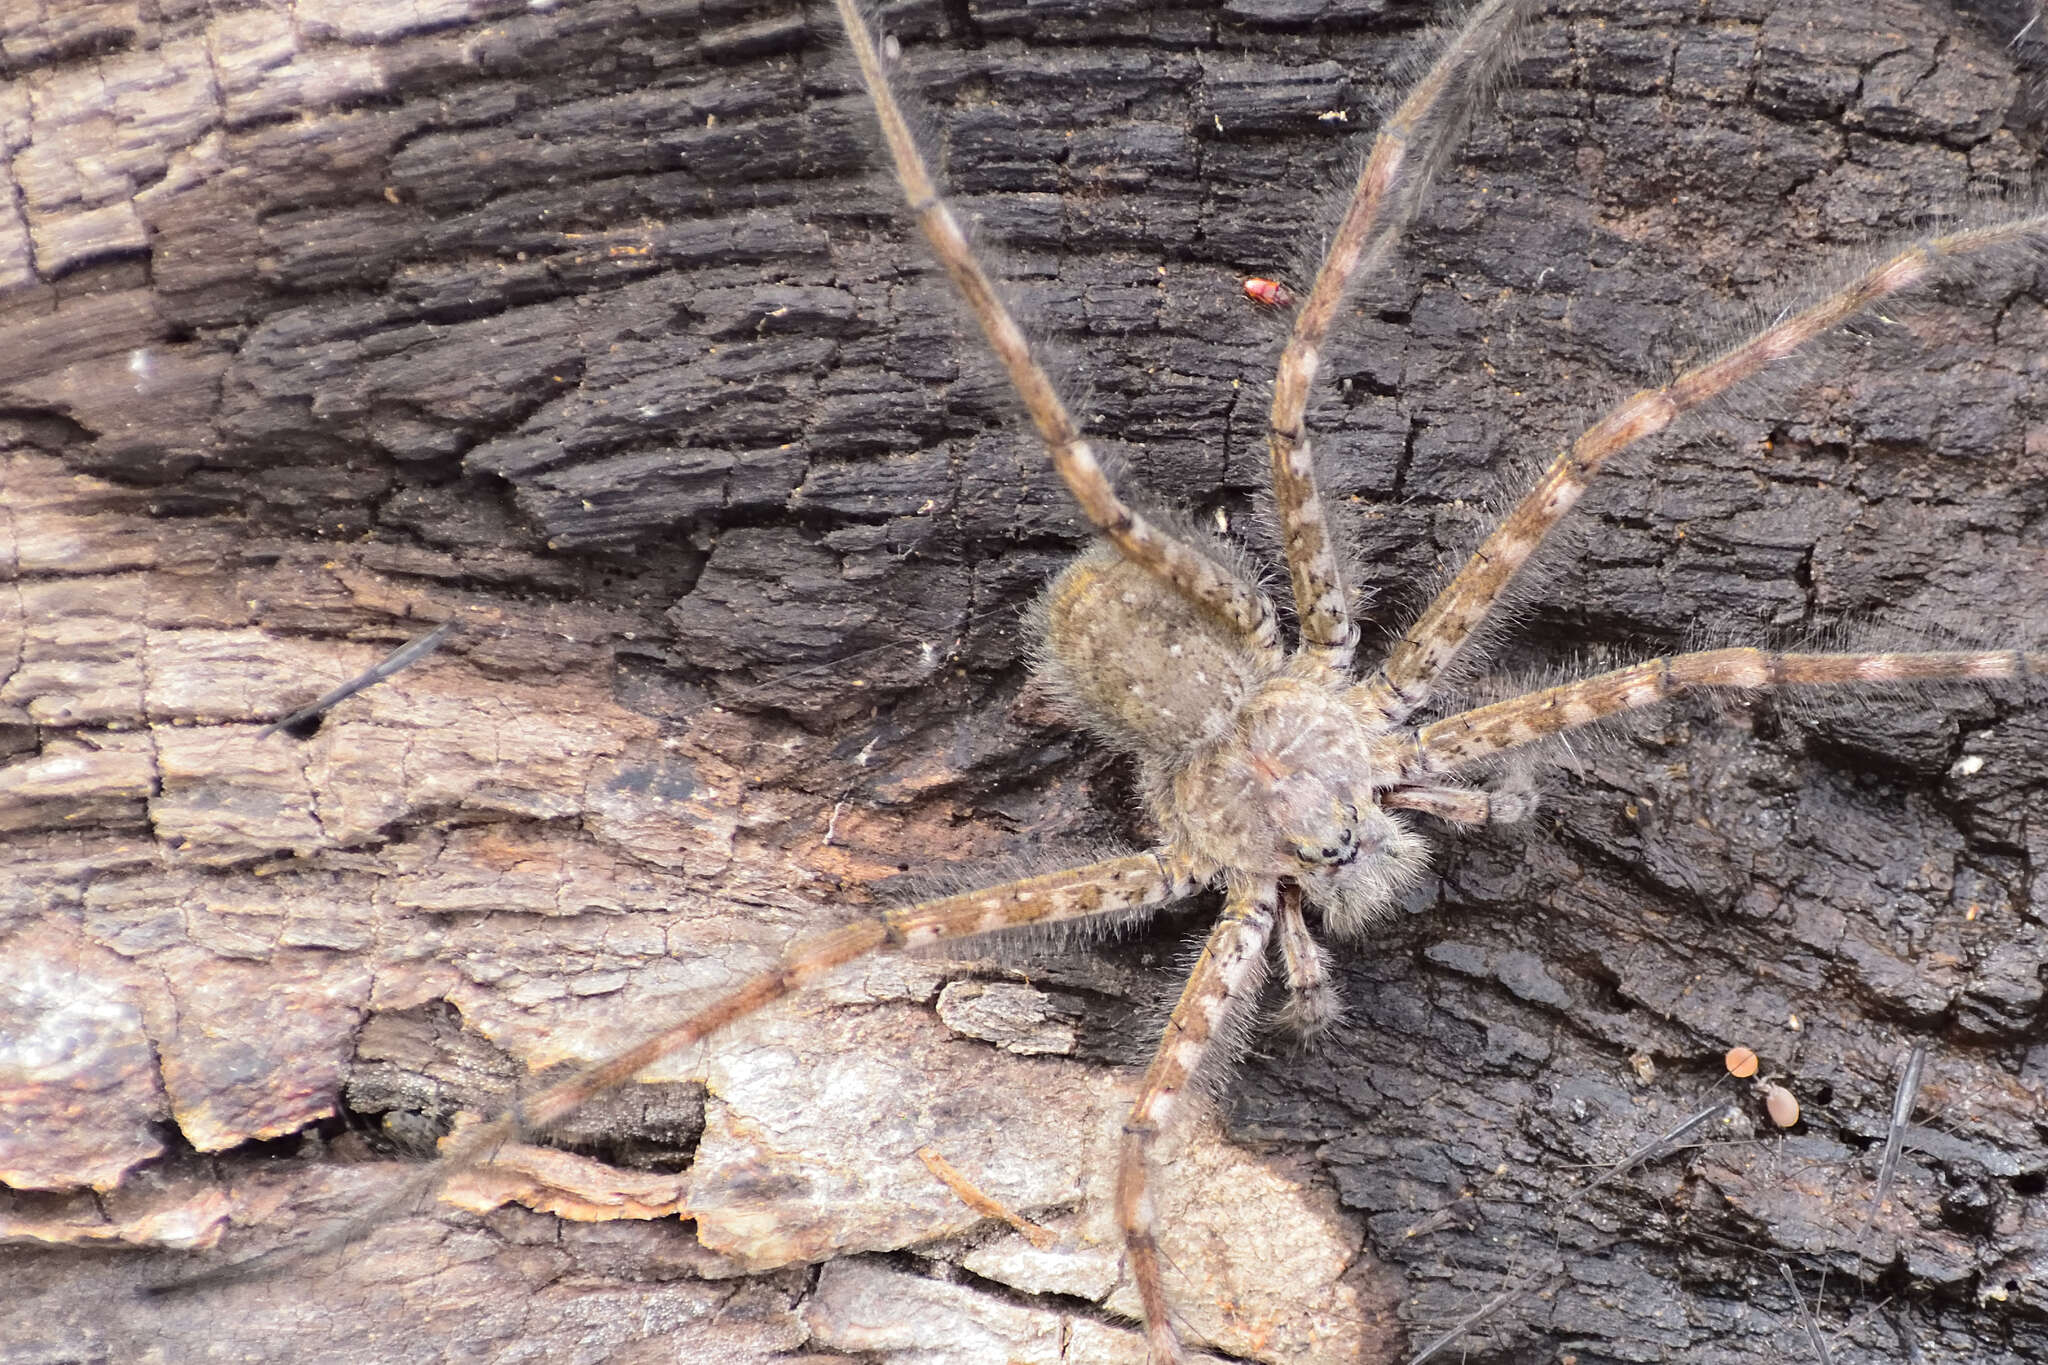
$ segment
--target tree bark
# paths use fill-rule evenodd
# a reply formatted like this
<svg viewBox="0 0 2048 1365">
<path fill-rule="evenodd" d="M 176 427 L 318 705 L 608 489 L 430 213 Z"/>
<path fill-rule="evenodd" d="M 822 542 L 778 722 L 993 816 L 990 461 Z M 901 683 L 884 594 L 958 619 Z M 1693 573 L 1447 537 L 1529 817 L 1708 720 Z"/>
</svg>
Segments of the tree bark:
<svg viewBox="0 0 2048 1365">
<path fill-rule="evenodd" d="M 1028 682 L 1021 611 L 1085 530 L 904 214 L 828 7 L 709 0 L 148 7 L 86 1 L 1 20 L 9 197 L 0 219 L 0 1111 L 0 1359 L 594 1359 L 1140 1360 L 1107 1199 L 1117 1128 L 1206 902 L 1125 940 L 874 962 L 737 1027 L 424 1207 L 269 1277 L 149 1300 L 138 1289 L 315 1230 L 397 1188 L 461 1115 L 495 1115 L 555 1067 L 606 1055 L 766 967 L 795 938 L 899 898 L 1144 841 L 1126 769 L 1053 719 Z M 2027 1361 L 2048 1355 L 2047 714 L 2036 691 L 1834 701 L 1711 697 L 1546 755 L 1541 815 L 1514 832 L 1439 837 L 1438 874 L 1368 945 L 1338 951 L 1347 1020 L 1307 1046 L 1262 1033 L 1215 1109 L 1164 1145 L 1161 1220 L 1187 1334 L 1242 1360 L 1397 1362 L 1496 1299 L 1454 1349 L 1461 1360 L 1730 1362 L 1805 1358 L 1792 1275 L 1839 1361 Z M 1796 291 L 1983 195 L 2037 192 L 2043 128 L 2023 5 L 1614 1 L 1550 6 L 1385 274 L 1360 291 L 1314 412 L 1329 501 L 1345 509 L 1374 645 L 1409 619 L 1530 471 L 1613 399 L 1738 336 Z M 1300 287 L 1429 4 L 902 4 L 885 13 L 936 164 L 1128 485 L 1260 544 L 1264 398 L 1286 325 L 1241 296 L 1246 275 Z M 1796 637 L 2024 642 L 2048 634 L 2048 323 L 2038 254 L 1965 272 L 1603 476 L 1492 659 L 1496 678 L 1587 671 L 1678 647 Z M 449 644 L 295 738 L 259 728 L 445 620 Z M 1889 1197 L 1873 1208 L 1898 1071 L 1916 1047 L 1926 1066 Z M 1599 1183 L 1643 1144 L 1718 1103 L 1682 1143 Z M 931 1156 L 1031 1227 L 1019 1231 L 942 1180 Z M 1798 1097 L 1796 1128 L 1765 1117 L 1763 1082 Z M 1762 1055 L 1756 1083 L 1726 1075 L 1732 1045 Z"/>
</svg>

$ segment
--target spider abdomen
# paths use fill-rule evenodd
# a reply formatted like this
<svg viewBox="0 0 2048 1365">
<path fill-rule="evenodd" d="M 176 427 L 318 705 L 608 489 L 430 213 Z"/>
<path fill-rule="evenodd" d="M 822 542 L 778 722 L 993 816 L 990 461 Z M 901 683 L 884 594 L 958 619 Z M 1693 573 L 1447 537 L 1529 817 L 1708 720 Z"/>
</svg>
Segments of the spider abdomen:
<svg viewBox="0 0 2048 1365">
<path fill-rule="evenodd" d="M 1229 734 L 1243 705 L 1279 666 L 1155 577 L 1104 546 L 1081 556 L 1056 578 L 1039 605 L 1040 675 L 1066 714 L 1118 748 L 1156 764 L 1175 766 Z"/>
</svg>

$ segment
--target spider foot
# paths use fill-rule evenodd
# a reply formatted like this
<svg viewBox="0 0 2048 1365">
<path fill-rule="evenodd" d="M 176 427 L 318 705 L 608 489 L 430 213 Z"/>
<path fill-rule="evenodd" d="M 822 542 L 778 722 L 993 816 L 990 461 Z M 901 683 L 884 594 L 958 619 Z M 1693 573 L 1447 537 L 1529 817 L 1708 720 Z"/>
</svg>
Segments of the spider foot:
<svg viewBox="0 0 2048 1365">
<path fill-rule="evenodd" d="M 1486 818 L 1488 824 L 1517 824 L 1532 818 L 1539 805 L 1537 790 L 1527 769 L 1516 769 L 1503 776 L 1501 780 L 1487 790 L 1488 806 Z"/>
<path fill-rule="evenodd" d="M 1273 1017 L 1279 1027 L 1305 1041 L 1320 1035 L 1331 1027 L 1343 1014 L 1342 998 L 1336 988 L 1325 980 L 1312 985 L 1291 987 L 1285 1002 Z"/>
</svg>

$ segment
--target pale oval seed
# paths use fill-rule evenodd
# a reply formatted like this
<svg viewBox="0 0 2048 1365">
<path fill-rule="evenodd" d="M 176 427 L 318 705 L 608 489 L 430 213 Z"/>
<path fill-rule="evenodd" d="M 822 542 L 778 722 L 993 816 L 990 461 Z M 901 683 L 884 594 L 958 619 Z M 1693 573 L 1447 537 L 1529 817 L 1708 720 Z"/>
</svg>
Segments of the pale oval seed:
<svg viewBox="0 0 2048 1365">
<path fill-rule="evenodd" d="M 1764 1089 L 1765 1106 L 1772 1121 L 1782 1128 L 1790 1128 L 1800 1121 L 1800 1108 L 1796 1098 L 1789 1089 L 1777 1084 L 1769 1084 Z"/>
</svg>

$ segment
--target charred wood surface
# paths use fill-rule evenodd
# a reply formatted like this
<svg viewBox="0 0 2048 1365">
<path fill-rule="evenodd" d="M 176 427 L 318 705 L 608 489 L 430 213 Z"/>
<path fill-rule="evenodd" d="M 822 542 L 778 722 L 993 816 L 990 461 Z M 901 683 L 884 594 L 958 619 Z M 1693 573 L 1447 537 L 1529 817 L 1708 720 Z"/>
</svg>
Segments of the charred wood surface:
<svg viewBox="0 0 2048 1365">
<path fill-rule="evenodd" d="M 150 1302 L 138 1287 L 272 1245 L 375 1200 L 451 1129 L 767 966 L 788 942 L 969 863 L 1002 871 L 1137 837 L 1128 772 L 1049 718 L 1027 683 L 1018 611 L 1082 538 L 1082 525 L 902 215 L 828 9 L 764 3 L 168 5 L 81 0 L 0 21 L 0 655 L 0 1360 L 442 1360 L 1139 1359 L 1106 1200 L 1115 1129 L 1198 915 L 1114 943 L 874 965 L 740 1028 L 410 1216 L 271 1278 Z M 1341 967 L 1348 1020 L 1307 1049 L 1265 1038 L 1209 1120 L 1169 1144 L 1161 1207 L 1187 1329 L 1244 1360 L 1394 1362 L 1506 1289 L 1525 1289 L 1456 1348 L 1461 1360 L 1745 1362 L 1802 1358 L 1788 1265 L 1847 1362 L 2016 1362 L 2048 1356 L 2048 712 L 2037 699 L 1960 694 L 1834 704 L 1705 699 L 1555 756 L 1538 820 L 1515 833 L 1442 840 L 1438 880 Z M 1347 508 L 1374 637 L 1400 627 L 1526 472 L 1614 397 L 1729 338 L 1791 289 L 1984 194 L 2038 191 L 2042 74 L 2016 5 L 1611 2 L 1553 5 L 1385 276 L 1360 295 L 1314 415 L 1331 499 Z M 1285 325 L 1241 296 L 1245 275 L 1301 283 L 1426 3 L 904 4 L 886 12 L 936 160 L 1102 443 L 1158 500 L 1257 537 L 1265 397 Z M 2048 298 L 2037 259 L 1943 287 L 1603 478 L 1495 666 L 1538 677 L 1692 645 L 1811 634 L 2031 642 L 2048 632 Z M 450 644 L 295 738 L 258 729 L 449 618 Z M 1927 1071 L 1890 1198 L 1872 1209 L 1898 1065 L 1923 1044 Z M 1590 1195 L 1599 1171 L 1716 1100 L 1728 1115 Z M 1720 1058 L 1739 1043 L 1803 1108 L 1786 1132 Z M 926 1149 L 1052 1238 L 1043 1249 L 939 1180 Z"/>
</svg>

